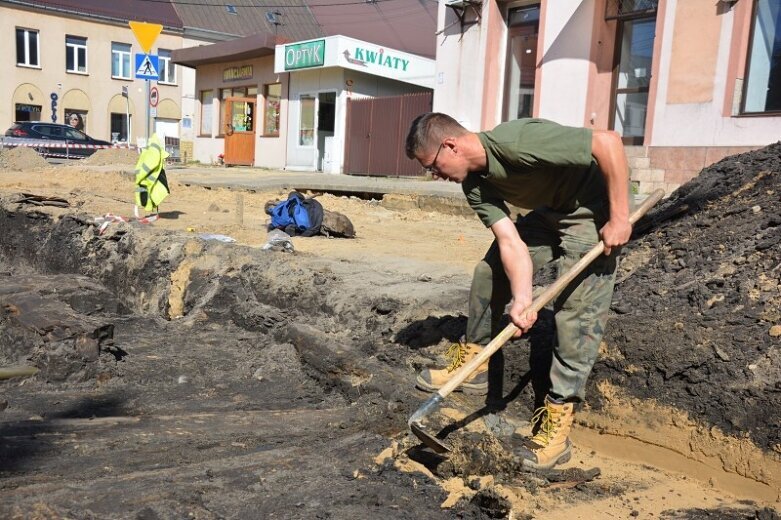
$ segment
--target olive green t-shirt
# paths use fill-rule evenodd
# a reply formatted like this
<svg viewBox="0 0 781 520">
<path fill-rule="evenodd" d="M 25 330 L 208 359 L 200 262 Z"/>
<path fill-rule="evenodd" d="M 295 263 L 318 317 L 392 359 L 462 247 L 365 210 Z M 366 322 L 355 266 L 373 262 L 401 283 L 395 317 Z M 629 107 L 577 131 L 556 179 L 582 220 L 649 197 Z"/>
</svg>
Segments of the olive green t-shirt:
<svg viewBox="0 0 781 520">
<path fill-rule="evenodd" d="M 547 120 L 529 118 L 512 121 L 498 125 L 494 130 L 477 134 L 486 152 L 487 158 L 487 170 L 483 172 L 470 172 L 461 185 L 468 202 L 487 228 L 509 214 L 506 203 L 530 210 L 544 207 L 563 212 L 570 212 L 584 205 L 606 200 L 606 190 L 603 177 L 591 154 L 591 129 L 564 126 Z"/>
</svg>

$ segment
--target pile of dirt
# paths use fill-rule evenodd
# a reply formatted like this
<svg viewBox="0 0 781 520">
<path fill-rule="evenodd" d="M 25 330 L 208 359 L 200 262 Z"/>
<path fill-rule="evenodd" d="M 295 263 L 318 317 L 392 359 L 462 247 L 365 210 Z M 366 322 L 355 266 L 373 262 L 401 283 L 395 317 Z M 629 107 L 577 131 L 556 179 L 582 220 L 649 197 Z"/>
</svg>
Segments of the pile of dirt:
<svg viewBox="0 0 781 520">
<path fill-rule="evenodd" d="M 98 150 L 89 157 L 81 161 L 85 164 L 100 166 L 117 165 L 135 165 L 138 159 L 139 154 L 136 150 L 127 148 L 108 148 Z"/>
<path fill-rule="evenodd" d="M 637 230 L 645 235 L 631 244 L 614 298 L 615 316 L 611 317 L 605 339 L 608 352 L 596 365 L 590 383 L 592 400 L 600 395 L 598 388 L 606 383 L 622 388 L 635 398 L 652 398 L 685 411 L 697 420 L 738 437 L 748 437 L 761 448 L 781 455 L 781 260 L 781 142 L 756 151 L 725 158 L 673 193 Z"/>
<path fill-rule="evenodd" d="M 44 167 L 48 166 L 46 160 L 39 155 L 36 151 L 31 148 L 23 147 L 17 147 L 9 149 L 0 150 L 0 168 L 19 171 Z"/>
</svg>

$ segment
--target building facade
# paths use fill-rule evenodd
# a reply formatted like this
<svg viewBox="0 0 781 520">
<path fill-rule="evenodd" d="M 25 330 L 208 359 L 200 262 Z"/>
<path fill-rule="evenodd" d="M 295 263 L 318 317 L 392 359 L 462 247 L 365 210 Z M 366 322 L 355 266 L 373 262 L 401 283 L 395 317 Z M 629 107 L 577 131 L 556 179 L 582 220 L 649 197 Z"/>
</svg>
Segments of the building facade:
<svg viewBox="0 0 781 520">
<path fill-rule="evenodd" d="M 439 7 L 434 109 L 451 114 L 472 130 L 489 129 L 500 122 L 522 117 L 543 117 L 568 125 L 614 129 L 622 135 L 631 161 L 633 180 L 640 192 L 662 187 L 670 191 L 726 155 L 767 145 L 781 138 L 781 0 L 548 0 L 505 2 L 497 0 L 444 0 Z"/>
<path fill-rule="evenodd" d="M 184 48 L 174 54 L 175 62 L 196 71 L 197 105 L 195 123 L 198 132 L 194 139 L 194 159 L 213 164 L 218 158 L 229 165 L 248 165 L 271 168 L 336 173 L 343 173 L 347 99 L 383 97 L 430 91 L 434 81 L 434 60 L 343 36 L 332 36 L 277 45 L 277 38 L 265 32 L 255 35 L 205 46 Z"/>
<path fill-rule="evenodd" d="M 347 102 L 351 99 L 390 97 L 432 91 L 434 80 L 434 60 L 348 37 L 338 35 L 325 38 L 275 46 L 275 73 L 289 75 L 287 94 L 288 118 L 286 141 L 286 169 L 316 171 L 338 174 L 344 171 L 347 124 Z M 390 119 L 391 115 L 386 113 L 385 118 Z"/>
<path fill-rule="evenodd" d="M 160 56 L 160 81 L 154 82 L 158 94 L 148 131 L 177 137 L 181 118 L 182 93 L 178 68 L 171 61 L 171 53 L 183 45 L 181 24 L 170 6 L 163 5 L 150 14 L 146 2 L 128 2 L 115 5 L 98 2 L 71 2 L 63 0 L 56 3 L 44 2 L 0 2 L 0 48 L 7 50 L 13 60 L 6 60 L 4 79 L 0 84 L 0 127 L 3 132 L 15 121 L 37 120 L 75 125 L 94 138 L 135 143 L 147 133 L 146 111 L 149 99 L 144 81 L 135 79 L 135 54 L 142 52 L 128 24 L 129 17 L 150 15 L 147 20 L 161 23 L 164 28 L 156 40 L 152 52 Z M 133 3 L 142 4 L 134 11 Z"/>
</svg>

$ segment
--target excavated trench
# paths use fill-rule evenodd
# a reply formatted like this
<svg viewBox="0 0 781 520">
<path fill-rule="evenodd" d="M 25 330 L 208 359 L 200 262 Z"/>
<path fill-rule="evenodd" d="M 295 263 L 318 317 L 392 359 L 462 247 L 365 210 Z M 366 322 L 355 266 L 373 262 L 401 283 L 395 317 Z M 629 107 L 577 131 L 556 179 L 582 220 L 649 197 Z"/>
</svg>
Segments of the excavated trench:
<svg viewBox="0 0 781 520">
<path fill-rule="evenodd" d="M 40 370 L 35 377 L 0 381 L 0 516 L 12 518 L 366 518 L 504 518 L 515 506 L 505 489 L 512 485 L 523 499 L 554 488 L 571 503 L 624 494 L 626 487 L 600 484 L 598 468 L 574 468 L 537 474 L 522 473 L 511 449 L 525 418 L 545 389 L 544 366 L 550 355 L 551 317 L 544 311 L 533 333 L 492 361 L 492 389 L 487 401 L 459 395 L 429 427 L 449 433 L 455 452 L 446 459 L 423 449 L 406 430 L 406 418 L 426 397 L 412 388 L 413 371 L 433 362 L 442 345 L 464 334 L 465 317 L 452 314 L 453 302 L 466 302 L 467 286 L 449 279 L 374 272 L 368 265 L 255 249 L 115 223 L 101 236 L 90 218 L 74 213 L 57 218 L 0 200 L 0 366 L 33 365 Z M 781 253 L 780 144 L 761 151 L 725 159 L 678 192 L 639 226 L 642 235 L 627 249 L 608 331 L 589 389 L 590 404 L 579 414 L 578 442 L 608 451 L 620 443 L 641 462 L 647 446 L 721 472 L 724 485 L 765 502 L 777 501 L 781 479 L 779 317 Z M 779 518 L 771 509 L 695 509 L 668 512 L 665 518 Z M 449 498 L 441 482 L 458 482 L 467 491 L 446 510 L 439 506 Z"/>
</svg>

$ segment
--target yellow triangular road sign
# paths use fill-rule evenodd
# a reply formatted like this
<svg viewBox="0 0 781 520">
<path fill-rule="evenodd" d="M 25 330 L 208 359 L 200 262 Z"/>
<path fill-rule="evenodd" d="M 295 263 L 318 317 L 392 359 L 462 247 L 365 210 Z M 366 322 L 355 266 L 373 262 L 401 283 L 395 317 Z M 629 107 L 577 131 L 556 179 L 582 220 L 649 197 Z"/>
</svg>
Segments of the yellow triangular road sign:
<svg viewBox="0 0 781 520">
<path fill-rule="evenodd" d="M 163 25 L 134 21 L 129 21 L 129 25 L 145 54 L 150 54 L 153 45 L 156 39 L 163 29 Z"/>
</svg>

